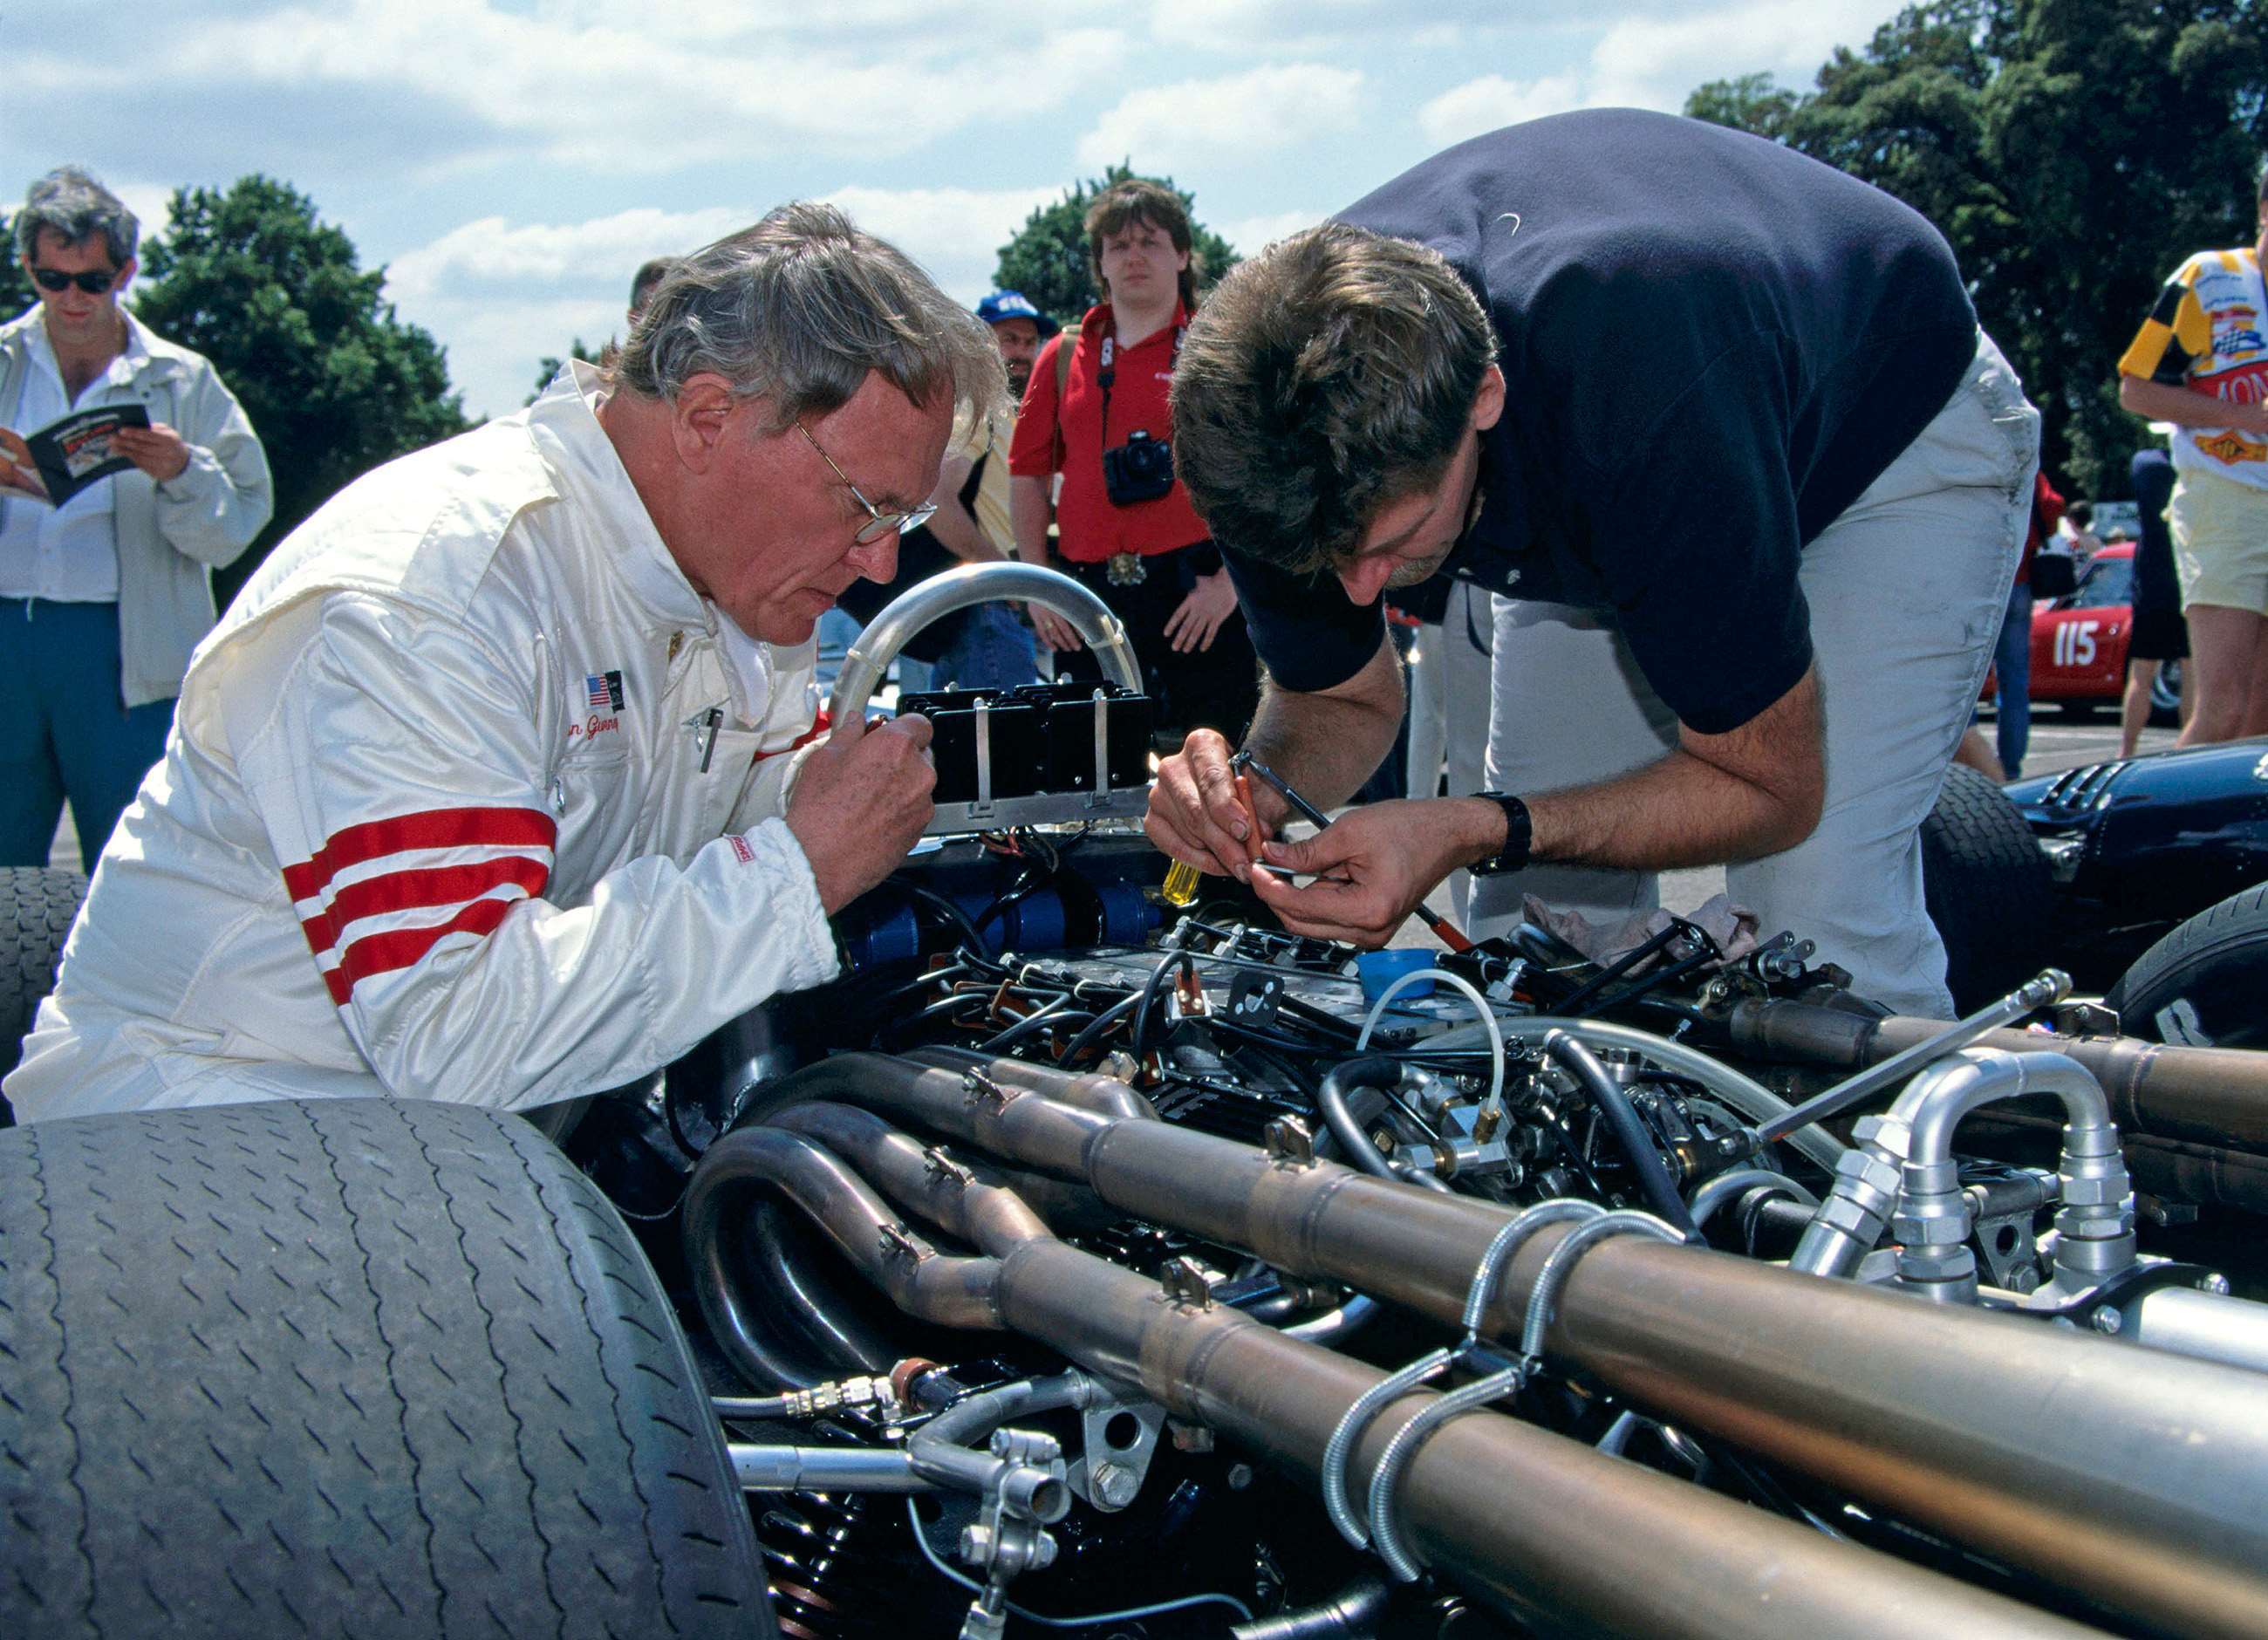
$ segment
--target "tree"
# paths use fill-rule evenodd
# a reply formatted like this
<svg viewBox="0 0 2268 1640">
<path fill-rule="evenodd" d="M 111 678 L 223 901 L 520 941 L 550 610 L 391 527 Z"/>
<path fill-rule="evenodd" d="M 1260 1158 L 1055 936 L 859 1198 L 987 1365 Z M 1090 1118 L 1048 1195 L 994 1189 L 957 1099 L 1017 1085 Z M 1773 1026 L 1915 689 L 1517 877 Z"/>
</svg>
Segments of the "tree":
<svg viewBox="0 0 2268 1640">
<path fill-rule="evenodd" d="M 2015 363 L 2043 417 L 2043 459 L 2050 471 L 2092 496 L 2127 494 L 2126 462 L 2147 430 L 2117 408 L 2116 364 L 2167 274 L 2191 251 L 2250 242 L 2257 167 L 2268 143 L 2268 4 L 2249 0 L 1939 0 L 1909 8 L 1878 31 L 1862 54 L 1839 48 L 1807 93 L 1782 91 L 1764 74 L 1703 85 L 1688 102 L 1687 113 L 1767 136 L 1886 188 L 1931 218 L 1953 245 L 1985 327 Z"/>
<path fill-rule="evenodd" d="M 384 269 L 361 270 L 356 249 L 342 230 L 320 223 L 312 201 L 281 181 L 253 174 L 223 192 L 202 188 L 176 190 L 166 237 L 144 246 L 136 315 L 157 332 L 206 355 L 244 405 L 265 447 L 276 489 L 275 518 L 249 551 L 219 581 L 222 596 L 232 594 L 274 543 L 351 479 L 397 455 L 464 430 L 470 425 L 448 380 L 444 351 L 426 330 L 401 321 L 382 295 Z"/>
<path fill-rule="evenodd" d="M 600 363 L 606 348 L 595 352 L 589 349 L 578 335 L 571 339 L 570 355 L 565 359 L 554 356 L 545 356 L 541 358 L 533 390 L 523 401 L 523 407 L 532 405 L 549 386 L 563 365 L 571 360 L 589 363 Z"/>
<path fill-rule="evenodd" d="M 33 283 L 24 270 L 19 254 L 15 246 L 12 218 L 0 215 L 0 240 L 4 240 L 4 261 L 0 262 L 0 323 L 11 319 L 26 309 L 37 295 Z"/>
<path fill-rule="evenodd" d="M 1102 178 L 1080 181 L 1055 203 L 1035 210 L 1017 234 L 999 249 L 995 287 L 1020 290 L 1036 306 L 1065 326 L 1073 326 L 1098 300 L 1083 223 L 1094 197 L 1116 183 L 1136 179 L 1129 163 L 1108 167 Z M 1226 240 L 1197 221 L 1192 193 L 1177 188 L 1168 177 L 1145 178 L 1177 193 L 1190 215 L 1193 252 L 1201 268 L 1199 289 L 1217 280 L 1241 259 Z"/>
</svg>

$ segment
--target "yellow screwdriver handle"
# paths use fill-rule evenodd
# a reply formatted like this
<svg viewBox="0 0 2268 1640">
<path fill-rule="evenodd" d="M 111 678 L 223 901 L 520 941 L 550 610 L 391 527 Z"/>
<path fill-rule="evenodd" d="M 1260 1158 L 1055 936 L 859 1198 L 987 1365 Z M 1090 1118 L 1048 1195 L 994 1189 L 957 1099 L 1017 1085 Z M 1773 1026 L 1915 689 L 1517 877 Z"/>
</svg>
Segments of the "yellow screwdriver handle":
<svg viewBox="0 0 2268 1640">
<path fill-rule="evenodd" d="M 1166 875 L 1161 888 L 1161 897 L 1167 903 L 1178 908 L 1188 908 L 1197 900 L 1200 877 L 1199 869 L 1185 862 L 1175 860 Z"/>
</svg>

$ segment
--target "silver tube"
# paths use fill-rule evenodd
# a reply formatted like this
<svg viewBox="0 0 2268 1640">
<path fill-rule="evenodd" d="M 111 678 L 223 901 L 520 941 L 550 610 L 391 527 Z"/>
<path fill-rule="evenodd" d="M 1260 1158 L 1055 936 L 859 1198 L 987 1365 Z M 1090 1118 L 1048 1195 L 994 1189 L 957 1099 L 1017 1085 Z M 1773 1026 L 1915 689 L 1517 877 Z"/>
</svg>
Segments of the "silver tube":
<svg viewBox="0 0 2268 1640">
<path fill-rule="evenodd" d="M 1705 1087 L 1712 1094 L 1748 1121 L 1777 1125 L 1792 1109 L 1786 1102 L 1760 1084 L 1720 1062 L 1664 1037 L 1604 1021 L 1537 1016 L 1498 1019 L 1506 1039 L 1537 1043 L 1554 1031 L 1563 1031 L 1589 1047 L 1637 1052 Z M 1824 1129 L 1813 1125 L 1800 1125 L 1790 1131 L 1789 1143 L 1800 1152 L 1823 1168 L 1833 1169 L 1846 1148 Z M 1431 1038 L 1427 1047 L 1459 1047 L 1477 1030 L 1468 1026 Z"/>
<path fill-rule="evenodd" d="M 921 1492 L 933 1489 L 933 1482 L 914 1473 L 909 1453 L 902 1450 L 727 1443 L 727 1452 L 740 1485 L 744 1491 L 809 1490 L 825 1492 Z"/>
<path fill-rule="evenodd" d="M 1097 595 L 1070 577 L 1028 563 L 995 563 L 963 565 L 926 579 L 895 599 L 867 626 L 846 654 L 828 703 L 830 721 L 840 723 L 864 710 L 889 666 L 909 639 L 942 616 L 977 604 L 1005 599 L 1021 599 L 1038 603 L 1071 623 L 1111 681 L 1138 693 L 1143 689 L 1142 674 L 1123 626 Z"/>
<path fill-rule="evenodd" d="M 1776 1142 L 1803 1124 L 1815 1122 L 1850 1110 L 1999 1027 L 2069 995 L 2072 981 L 2060 970 L 2048 969 L 2016 990 L 1946 1028 L 1943 1032 L 1853 1076 L 1766 1123 L 1759 1131 L 1764 1139 Z"/>
<path fill-rule="evenodd" d="M 2131 1188 L 2104 1092 L 2091 1073 L 2065 1055 L 1970 1047 L 1918 1075 L 1883 1117 L 1863 1120 L 1854 1132 L 1880 1155 L 1900 1157 L 1901 1195 L 1892 1217 L 1901 1283 L 1922 1296 L 1947 1302 L 1975 1302 L 1977 1288 L 1976 1261 L 1966 1244 L 1972 1209 L 1962 1188 L 1952 1147 L 1957 1124 L 1981 1106 L 2028 1094 L 2056 1096 L 2066 1109 L 2053 1280 L 2040 1290 L 2051 1298 L 2074 1296 L 2132 1264 L 2134 1254 Z"/>
<path fill-rule="evenodd" d="M 2162 1288 L 2151 1291 L 2134 1306 L 2128 1335 L 2147 1347 L 2268 1372 L 2268 1305 L 2232 1297 L 2184 1288 Z"/>
<path fill-rule="evenodd" d="M 1124 1081 L 1096 1071 L 1073 1071 L 1007 1056 L 990 1055 L 971 1049 L 939 1046 L 915 1048 L 903 1056 L 916 1063 L 958 1071 L 976 1069 L 1001 1082 L 1042 1092 L 1075 1107 L 1104 1115 L 1155 1119 L 1154 1105 Z"/>
</svg>

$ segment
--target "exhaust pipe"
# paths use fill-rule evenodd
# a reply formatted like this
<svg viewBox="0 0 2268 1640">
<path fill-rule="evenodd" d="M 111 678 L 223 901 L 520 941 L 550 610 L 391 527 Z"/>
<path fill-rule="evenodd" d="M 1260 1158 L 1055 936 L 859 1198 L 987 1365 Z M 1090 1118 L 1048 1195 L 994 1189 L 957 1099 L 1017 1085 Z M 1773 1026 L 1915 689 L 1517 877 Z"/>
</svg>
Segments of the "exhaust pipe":
<svg viewBox="0 0 2268 1640">
<path fill-rule="evenodd" d="M 1403 1470 L 1396 1496 L 1402 1528 L 1427 1562 L 1516 1620 L 1552 1631 L 1801 1639 L 1918 1626 L 1923 1633 L 2067 1636 L 2093 1632 L 1991 1592 L 1795 1524 L 1506 1417 L 1476 1411 L 1441 1425 Z M 1267 1459 L 1318 1483 L 1334 1430 L 1352 1406 L 1387 1374 L 1279 1333 L 1230 1307 L 1170 1298 L 1159 1284 L 1039 1232 L 977 1174 L 861 1112 L 820 1106 L 787 1111 L 781 1117 L 860 1160 L 880 1158 L 874 1181 L 900 1205 L 1000 1253 L 996 1295 L 1005 1324 L 1094 1372 L 1140 1387 L 1174 1413 L 1219 1430 Z M 1439 1397 L 1420 1390 L 1395 1401 L 1364 1429 L 1347 1470 L 1357 1494 L 1364 1492 L 1396 1432 Z"/>
<path fill-rule="evenodd" d="M 1546 1337 L 1548 1350 L 1676 1423 L 1715 1433 L 2086 1596 L 2156 1630 L 2251 1636 L 2268 1628 L 2268 1534 L 2258 1523 L 2257 1489 L 2268 1468 L 2268 1424 L 2260 1376 L 2007 1317 L 1815 1278 L 1706 1250 L 1627 1238 L 1600 1244 L 1574 1268 Z M 1239 1247 L 1293 1274 L 1336 1278 L 1456 1327 L 1475 1269 L 1508 1214 L 1483 1202 L 1413 1190 L 1327 1163 L 1294 1161 L 1193 1131 L 1075 1110 L 998 1081 L 975 1082 L 879 1055 L 847 1055 L 796 1073 L 795 1090 L 867 1106 L 1038 1169 L 1081 1180 L 1119 1209 Z M 1531 1288 L 1565 1232 L 1555 1225 L 1531 1237 L 1504 1278 L 1485 1332 L 1516 1340 Z"/>
</svg>

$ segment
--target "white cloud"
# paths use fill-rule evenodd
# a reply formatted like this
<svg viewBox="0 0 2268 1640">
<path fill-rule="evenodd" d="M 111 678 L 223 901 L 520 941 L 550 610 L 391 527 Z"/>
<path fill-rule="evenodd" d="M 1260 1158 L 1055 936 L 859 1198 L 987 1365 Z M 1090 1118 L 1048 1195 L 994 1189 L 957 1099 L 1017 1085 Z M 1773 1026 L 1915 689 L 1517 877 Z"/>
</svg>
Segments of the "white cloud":
<svg viewBox="0 0 2268 1640">
<path fill-rule="evenodd" d="M 1571 71 L 1528 81 L 1515 81 L 1493 74 L 1461 85 L 1424 103 L 1418 112 L 1418 126 L 1432 146 L 1444 147 L 1499 127 L 1585 106 L 1581 76 Z"/>
<path fill-rule="evenodd" d="M 1235 164 L 1239 157 L 1286 148 L 1337 131 L 1352 121 L 1359 111 L 1364 77 L 1358 70 L 1304 64 L 1261 68 L 1231 77 L 1149 86 L 1127 93 L 1079 142 L 1076 154 L 1081 165 L 1099 168 L 1130 157 L 1138 170 L 1170 171 L 1179 165 Z"/>
<path fill-rule="evenodd" d="M 1803 89 L 1837 44 L 1861 44 L 1885 17 L 1881 0 L 1742 0 L 1738 3 L 1660 16 L 1621 16 L 1597 38 L 1583 63 L 1525 80 L 1494 72 L 1454 87 L 1421 105 L 1417 122 L 1429 142 L 1443 146 L 1521 121 L 1583 107 L 1627 106 L 1678 113 L 1692 90 L 1706 81 L 1766 70 L 1793 88 Z"/>
<path fill-rule="evenodd" d="M 1022 225 L 1031 211 L 1060 197 L 1064 188 L 1054 186 L 987 190 L 953 188 L 898 190 L 847 185 L 825 195 L 865 229 L 890 241 L 922 264 L 950 295 L 971 304 L 991 289 L 999 249 Z"/>
<path fill-rule="evenodd" d="M 577 224 L 510 225 L 501 216 L 475 219 L 393 260 L 388 268 L 388 295 L 409 303 L 478 284 L 505 284 L 519 291 L 548 284 L 620 283 L 626 298 L 630 276 L 641 263 L 652 256 L 693 250 L 755 220 L 759 212 L 729 206 L 678 214 L 639 207 Z"/>
<path fill-rule="evenodd" d="M 726 205 L 680 213 L 640 207 L 575 223 L 513 224 L 502 216 L 477 217 L 394 258 L 388 266 L 387 292 L 404 317 L 449 341 L 451 376 L 475 412 L 497 416 L 517 408 L 532 387 L 539 358 L 565 354 L 573 337 L 595 347 L 622 329 L 630 276 L 646 258 L 696 249 L 755 220 L 761 210 Z M 1034 210 L 1059 195 L 1060 188 L 894 189 L 851 185 L 825 195 L 865 229 L 891 241 L 922 264 L 950 295 L 972 305 L 990 286 L 998 250 Z"/>
<path fill-rule="evenodd" d="M 1311 210 L 1292 210 L 1247 217 L 1211 225 L 1241 256 L 1251 257 L 1271 243 L 1318 223 L 1322 217 Z"/>
</svg>

